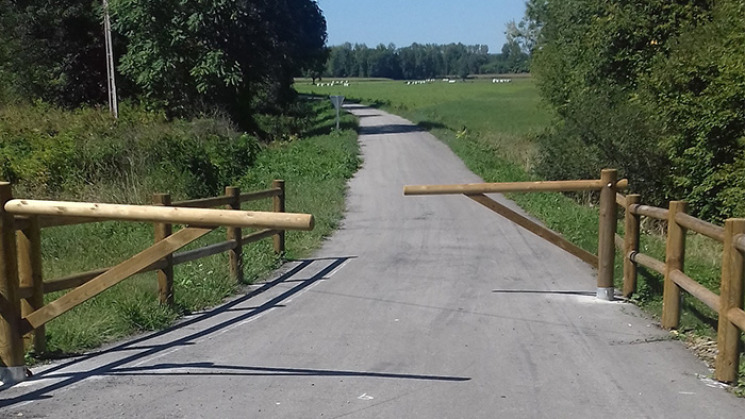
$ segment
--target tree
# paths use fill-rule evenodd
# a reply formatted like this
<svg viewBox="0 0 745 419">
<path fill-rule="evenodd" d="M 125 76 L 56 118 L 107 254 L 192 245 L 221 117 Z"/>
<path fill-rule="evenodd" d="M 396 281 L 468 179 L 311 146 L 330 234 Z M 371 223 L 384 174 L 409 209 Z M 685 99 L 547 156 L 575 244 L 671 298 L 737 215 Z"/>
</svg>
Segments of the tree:
<svg viewBox="0 0 745 419">
<path fill-rule="evenodd" d="M 3 73 L 12 80 L 16 94 L 31 99 L 41 99 L 63 106 L 74 107 L 84 103 L 102 103 L 107 99 L 105 55 L 100 5 L 96 2 L 76 0 L 65 0 L 50 2 L 23 0 L 14 1 L 2 0 L 0 7 L 0 39 L 3 45 Z M 115 47 L 121 48 L 120 39 L 115 39 Z"/>
<path fill-rule="evenodd" d="M 745 216 L 745 60 L 745 3 L 738 1 L 721 1 L 716 4 L 710 19 L 686 29 L 666 46 L 670 53 L 657 56 L 651 63 L 650 70 L 641 84 L 645 95 L 656 115 L 666 128 L 662 144 L 672 164 L 671 176 L 673 191 L 677 196 L 685 196 L 699 214 L 707 219 L 721 219 L 732 216 Z"/>
<path fill-rule="evenodd" d="M 122 57 L 120 70 L 134 80 L 148 99 L 163 106 L 173 115 L 189 115 L 197 113 L 204 108 L 219 107 L 230 113 L 233 119 L 245 126 L 251 124 L 250 114 L 264 103 L 285 103 L 292 98 L 291 89 L 292 77 L 315 65 L 322 55 L 326 38 L 325 21 L 316 2 L 309 0 L 166 0 L 155 2 L 144 0 L 114 0 L 111 5 L 116 29 L 128 39 L 127 53 Z"/>
<path fill-rule="evenodd" d="M 741 0 L 697 0 L 608 2 L 600 0 L 566 0 L 561 2 L 546 2 L 539 17 L 540 29 L 532 66 L 543 97 L 555 109 L 560 120 L 553 130 L 543 135 L 543 174 L 552 177 L 561 170 L 562 164 L 573 159 L 620 167 L 649 201 L 660 204 L 671 197 L 688 199 L 694 213 L 712 220 L 734 215 L 745 215 L 742 188 L 745 176 L 745 116 L 743 112 L 745 69 L 742 64 L 745 6 Z M 591 164 L 573 166 L 577 172 L 560 174 L 569 177 L 584 177 Z"/>
</svg>

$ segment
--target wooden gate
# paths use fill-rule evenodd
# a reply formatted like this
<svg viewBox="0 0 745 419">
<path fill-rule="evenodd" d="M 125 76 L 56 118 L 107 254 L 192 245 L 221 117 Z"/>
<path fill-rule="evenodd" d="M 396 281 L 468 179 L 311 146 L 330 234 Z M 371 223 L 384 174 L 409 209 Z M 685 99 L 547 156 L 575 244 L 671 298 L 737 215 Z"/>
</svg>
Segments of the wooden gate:
<svg viewBox="0 0 745 419">
<path fill-rule="evenodd" d="M 637 266 L 645 267 L 664 276 L 662 328 L 674 329 L 679 326 L 681 293 L 683 289 L 718 313 L 717 354 L 714 377 L 721 382 L 737 382 L 739 369 L 741 332 L 745 330 L 745 311 L 743 307 L 743 295 L 745 291 L 745 219 L 727 219 L 723 228 L 686 214 L 686 202 L 673 200 L 667 209 L 642 205 L 638 194 L 625 196 L 617 192 L 628 187 L 627 180 L 617 180 L 617 170 L 602 170 L 600 180 L 587 180 L 447 185 L 421 185 L 404 187 L 404 195 L 427 195 L 462 194 L 583 260 L 598 269 L 597 298 L 612 300 L 614 295 L 614 268 L 616 247 L 623 254 L 623 295 L 629 297 L 636 291 Z M 599 191 L 598 255 L 593 254 L 575 245 L 556 233 L 486 196 L 485 193 L 528 192 L 551 192 Z M 711 238 L 724 244 L 722 259 L 720 291 L 718 295 L 684 274 L 685 241 L 689 231 Z M 639 252 L 640 220 L 642 216 L 668 222 L 665 262 Z M 625 209 L 624 226 L 624 238 L 616 234 L 618 205 Z"/>
<path fill-rule="evenodd" d="M 5 366 L 0 373 L 0 380 L 6 384 L 21 381 L 25 374 L 23 336 L 41 328 L 42 333 L 37 333 L 35 345 L 43 344 L 43 327 L 46 323 L 137 273 L 157 270 L 161 302 L 172 302 L 173 265 L 223 252 L 230 251 L 230 270 L 235 280 L 242 280 L 241 248 L 244 244 L 268 237 L 275 236 L 275 251 L 284 252 L 284 230 L 313 230 L 313 215 L 284 213 L 284 181 L 275 181 L 272 189 L 243 195 L 238 188 L 226 188 L 226 196 L 171 203 L 168 195 L 155 195 L 154 202 L 158 205 L 130 205 L 13 199 L 11 185 L 0 181 L 0 362 Z M 77 274 L 51 282 L 41 281 L 41 229 L 46 227 L 112 220 L 155 223 L 156 241 L 154 245 L 113 267 Z M 227 241 L 173 256 L 174 252 L 218 227 L 228 227 Z M 274 212 L 241 211 L 240 203 L 264 198 L 274 198 Z M 43 294 L 73 288 L 74 289 L 44 306 Z M 241 236 L 241 228 L 258 228 L 257 233 Z M 184 224 L 184 228 L 172 234 L 171 224 Z M 227 206 L 228 209 L 211 209 L 218 206 Z"/>
</svg>

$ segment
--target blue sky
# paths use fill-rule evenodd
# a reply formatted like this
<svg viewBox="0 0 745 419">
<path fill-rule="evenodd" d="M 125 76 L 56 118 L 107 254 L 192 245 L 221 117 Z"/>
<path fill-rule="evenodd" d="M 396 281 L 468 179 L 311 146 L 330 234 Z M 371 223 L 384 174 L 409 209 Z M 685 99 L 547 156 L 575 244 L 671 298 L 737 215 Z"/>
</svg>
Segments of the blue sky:
<svg viewBox="0 0 745 419">
<path fill-rule="evenodd" d="M 525 12 L 525 0 L 317 0 L 327 21 L 328 33 L 328 46 L 338 45 L 345 42 L 364 43 L 371 47 L 392 42 L 399 47 L 407 46 L 414 42 L 444 44 L 454 42 L 461 42 L 468 45 L 477 44 L 487 44 L 491 53 L 499 53 L 505 41 L 504 33 L 507 22 L 513 19 L 519 21 Z"/>
</svg>

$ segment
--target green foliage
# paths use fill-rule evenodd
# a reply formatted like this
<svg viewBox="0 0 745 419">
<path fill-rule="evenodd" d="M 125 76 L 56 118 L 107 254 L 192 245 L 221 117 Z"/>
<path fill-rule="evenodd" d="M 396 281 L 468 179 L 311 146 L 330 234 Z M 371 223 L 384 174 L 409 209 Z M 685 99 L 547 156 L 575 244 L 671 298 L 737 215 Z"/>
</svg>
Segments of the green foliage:
<svg viewBox="0 0 745 419">
<path fill-rule="evenodd" d="M 259 150 L 258 141 L 253 137 L 235 132 L 227 121 L 202 119 L 167 123 L 162 115 L 126 105 L 122 107 L 123 118 L 115 122 L 104 110 L 85 109 L 69 112 L 40 103 L 34 106 L 20 105 L 0 108 L 0 178 L 11 181 L 21 189 L 40 197 L 74 196 L 77 200 L 96 195 L 104 189 L 116 191 L 115 200 L 129 202 L 147 202 L 153 188 L 170 189 L 176 197 L 197 197 L 217 194 L 226 185 L 241 176 L 246 167 L 252 164 Z"/>
<path fill-rule="evenodd" d="M 742 157 L 745 153 L 745 101 L 745 68 L 740 58 L 745 51 L 743 2 L 733 0 L 714 2 L 703 0 L 608 2 L 597 0 L 569 0 L 562 3 L 534 0 L 531 18 L 541 30 L 532 66 L 543 96 L 561 118 L 556 127 L 541 136 L 542 158 L 539 168 L 542 175 L 554 178 L 586 177 L 600 166 L 619 167 L 629 179 L 634 190 L 643 194 L 647 202 L 662 205 L 669 197 L 688 200 L 694 213 L 712 221 L 742 214 Z"/>
<path fill-rule="evenodd" d="M 652 63 L 652 70 L 645 80 L 645 87 L 650 101 L 658 111 L 658 117 L 666 126 L 665 149 L 669 154 L 673 168 L 672 177 L 676 193 L 686 197 L 702 217 L 717 219 L 733 216 L 745 216 L 742 203 L 744 193 L 743 160 L 745 156 L 745 63 L 742 59 L 745 51 L 745 3 L 736 1 L 718 2 L 709 22 L 689 28 L 670 43 L 668 55 L 658 57 Z"/>
<path fill-rule="evenodd" d="M 245 127 L 250 126 L 250 112 L 262 105 L 261 98 L 275 105 L 289 103 L 293 98 L 289 88 L 292 76 L 314 66 L 325 53 L 326 27 L 325 21 L 316 3 L 309 0 L 285 0 L 279 1 L 257 0 L 171 0 L 164 2 L 153 2 L 140 0 L 113 0 L 112 5 L 116 29 L 126 36 L 128 43 L 127 53 L 121 59 L 121 71 L 136 83 L 148 99 L 164 107 L 171 115 L 194 115 L 205 109 L 216 107 L 228 112 L 234 120 Z"/>
<path fill-rule="evenodd" d="M 604 95 L 586 94 L 564 109 L 564 119 L 538 136 L 539 156 L 535 169 L 540 177 L 554 179 L 587 179 L 596 178 L 601 169 L 609 167 L 617 168 L 621 177 L 626 177 L 631 181 L 632 192 L 642 193 L 646 202 L 664 202 L 667 197 L 667 174 L 659 169 L 667 164 L 665 156 L 658 146 L 659 129 L 648 120 L 646 110 L 637 103 L 615 100 Z"/>
<path fill-rule="evenodd" d="M 67 107 L 73 107 L 85 103 L 101 103 L 107 99 L 105 55 L 100 2 L 80 0 L 67 0 L 51 2 L 1 0 L 0 5 L 0 45 L 0 70 L 0 80 L 9 82 L 4 88 L 12 91 L 14 95 L 28 99 L 40 99 Z M 114 42 L 120 48 L 119 37 Z"/>
</svg>

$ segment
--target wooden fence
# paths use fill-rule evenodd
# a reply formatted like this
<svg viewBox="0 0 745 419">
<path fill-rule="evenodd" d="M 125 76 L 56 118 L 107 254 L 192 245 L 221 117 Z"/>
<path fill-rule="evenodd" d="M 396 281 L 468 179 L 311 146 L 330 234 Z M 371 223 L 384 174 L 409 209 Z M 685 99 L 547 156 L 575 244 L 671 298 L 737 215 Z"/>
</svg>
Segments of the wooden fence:
<svg viewBox="0 0 745 419">
<path fill-rule="evenodd" d="M 0 181 L 0 361 L 7 367 L 16 369 L 24 365 L 24 336 L 31 341 L 38 352 L 43 352 L 45 347 L 44 324 L 134 274 L 157 270 L 160 302 L 167 304 L 173 302 L 173 266 L 228 251 L 230 273 L 237 282 L 243 280 L 242 247 L 247 244 L 273 236 L 275 252 L 282 253 L 285 249 L 285 230 L 311 230 L 315 224 L 312 215 L 285 213 L 285 186 L 283 181 L 275 180 L 270 189 L 251 193 L 241 193 L 239 188 L 227 187 L 224 196 L 171 203 L 169 194 L 155 194 L 152 205 L 146 206 L 13 199 L 11 185 Z M 45 281 L 42 276 L 41 243 L 41 229 L 51 227 L 109 220 L 150 222 L 154 224 L 154 245 L 116 266 Z M 227 226 L 227 237 L 225 241 L 193 250 L 173 254 L 177 250 L 219 227 Z M 273 199 L 273 212 L 241 211 L 241 203 L 269 198 Z M 44 304 L 44 294 L 72 289 L 54 301 Z M 250 234 L 242 235 L 242 227 L 260 229 Z M 172 224 L 184 224 L 185 227 L 174 233 Z"/>
<path fill-rule="evenodd" d="M 616 195 L 616 203 L 625 209 L 625 237 L 615 236 L 616 245 L 623 253 L 623 294 L 628 297 L 636 291 L 637 264 L 664 275 L 663 296 L 662 328 L 674 329 L 679 326 L 681 310 L 681 290 L 686 291 L 718 314 L 717 351 L 715 366 L 715 379 L 730 383 L 737 381 L 739 368 L 741 331 L 745 331 L 745 312 L 743 308 L 743 298 L 745 279 L 744 269 L 745 239 L 745 219 L 727 219 L 723 228 L 686 214 L 686 203 L 682 201 L 672 201 L 667 209 L 640 204 L 640 195 Z M 686 238 L 689 231 L 706 236 L 723 244 L 720 290 L 718 295 L 684 273 Z M 665 261 L 661 261 L 639 251 L 640 220 L 642 216 L 667 222 Z"/>
<path fill-rule="evenodd" d="M 597 297 L 612 301 L 614 292 L 615 247 L 621 250 L 623 257 L 623 295 L 627 297 L 635 292 L 638 264 L 664 275 L 663 308 L 661 323 L 665 329 L 678 328 L 680 316 L 681 289 L 686 291 L 718 313 L 717 353 L 714 378 L 723 382 L 735 382 L 738 376 L 741 332 L 745 330 L 745 312 L 743 308 L 743 295 L 745 291 L 745 219 L 728 219 L 723 228 L 685 214 L 686 202 L 672 201 L 668 209 L 640 205 L 640 195 L 623 195 L 617 192 L 629 186 L 626 180 L 618 181 L 616 170 L 602 170 L 600 180 L 469 184 L 459 185 L 421 185 L 404 187 L 404 195 L 425 195 L 462 194 L 477 202 L 596 267 L 598 271 Z M 598 254 L 596 255 L 578 247 L 561 236 L 484 195 L 488 193 L 521 192 L 540 192 L 600 191 L 598 235 Z M 686 235 L 688 231 L 695 232 L 723 243 L 723 249 L 720 294 L 716 294 L 686 275 L 684 269 Z M 640 217 L 650 217 L 668 223 L 665 262 L 639 252 Z M 617 234 L 618 206 L 625 209 L 623 238 Z"/>
</svg>

